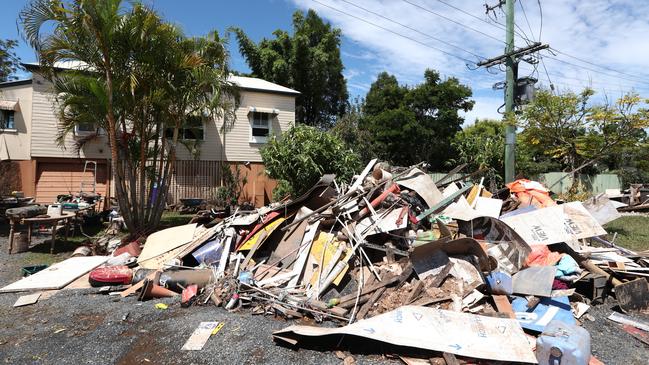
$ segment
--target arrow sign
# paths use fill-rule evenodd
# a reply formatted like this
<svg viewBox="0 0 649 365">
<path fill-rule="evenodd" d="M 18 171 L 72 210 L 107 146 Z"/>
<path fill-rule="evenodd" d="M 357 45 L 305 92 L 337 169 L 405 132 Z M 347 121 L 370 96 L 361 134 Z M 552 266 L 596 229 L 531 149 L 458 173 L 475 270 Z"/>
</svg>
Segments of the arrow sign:
<svg viewBox="0 0 649 365">
<path fill-rule="evenodd" d="M 459 351 L 462 347 L 458 344 L 453 344 L 455 345 L 450 345 L 448 346 L 453 348 L 457 351 Z"/>
</svg>

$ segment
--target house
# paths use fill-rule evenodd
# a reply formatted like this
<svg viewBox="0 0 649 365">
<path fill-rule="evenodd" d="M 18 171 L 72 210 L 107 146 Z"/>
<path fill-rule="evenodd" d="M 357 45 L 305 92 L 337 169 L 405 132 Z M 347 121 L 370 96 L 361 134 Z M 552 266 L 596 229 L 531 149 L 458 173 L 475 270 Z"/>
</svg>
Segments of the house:
<svg viewBox="0 0 649 365">
<path fill-rule="evenodd" d="M 20 189 L 40 203 L 49 203 L 55 201 L 57 195 L 78 192 L 83 186 L 84 192 L 93 189 L 91 183 L 95 183 L 95 190 L 104 196 L 112 196 L 115 189 L 111 188 L 110 153 L 107 137 L 101 135 L 84 144 L 77 152 L 74 143 L 96 132 L 95 126 L 78 126 L 74 132 L 65 137 L 63 145 L 57 143 L 57 120 L 51 83 L 33 71 L 31 79 L 0 83 L 0 162 L 6 164 L 11 163 L 15 175 L 20 181 Z M 275 183 L 264 174 L 260 151 L 270 137 L 279 135 L 295 124 L 295 99 L 299 92 L 258 78 L 231 76 L 231 81 L 240 87 L 240 104 L 236 112 L 236 121 L 226 133 L 222 132 L 223 121 L 199 117 L 191 127 L 180 131 L 183 139 L 190 141 L 197 141 L 197 153 L 192 154 L 183 144 L 179 144 L 177 165 L 170 186 L 170 203 L 186 197 L 211 198 L 216 192 L 223 163 L 239 167 L 247 182 L 243 189 L 241 200 L 248 201 L 260 206 L 268 202 Z M 23 64 L 27 70 L 36 71 L 38 64 Z"/>
</svg>

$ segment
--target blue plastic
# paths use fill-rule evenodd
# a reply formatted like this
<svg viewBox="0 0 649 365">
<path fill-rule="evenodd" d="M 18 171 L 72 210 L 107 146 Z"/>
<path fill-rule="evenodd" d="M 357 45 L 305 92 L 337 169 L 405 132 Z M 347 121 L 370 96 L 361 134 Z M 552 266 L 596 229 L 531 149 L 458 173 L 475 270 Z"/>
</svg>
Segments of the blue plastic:
<svg viewBox="0 0 649 365">
<path fill-rule="evenodd" d="M 537 338 L 536 355 L 539 365 L 588 365 L 591 354 L 590 336 L 587 330 L 575 325 L 568 324 L 558 320 L 552 320 L 546 327 L 541 335 Z"/>
<path fill-rule="evenodd" d="M 559 320 L 569 324 L 576 324 L 575 319 L 571 312 L 571 307 L 568 297 L 565 296 L 561 297 L 554 297 L 542 298 L 536 306 L 531 309 L 527 308 L 528 302 L 525 297 L 513 297 L 512 303 L 512 307 L 519 322 L 522 328 L 536 332 L 542 332 L 551 321 L 555 320 Z"/>
<path fill-rule="evenodd" d="M 495 271 L 486 276 L 486 280 L 492 294 L 507 295 L 511 295 L 513 291 L 513 286 L 512 277 L 508 274 L 504 272 Z"/>
</svg>

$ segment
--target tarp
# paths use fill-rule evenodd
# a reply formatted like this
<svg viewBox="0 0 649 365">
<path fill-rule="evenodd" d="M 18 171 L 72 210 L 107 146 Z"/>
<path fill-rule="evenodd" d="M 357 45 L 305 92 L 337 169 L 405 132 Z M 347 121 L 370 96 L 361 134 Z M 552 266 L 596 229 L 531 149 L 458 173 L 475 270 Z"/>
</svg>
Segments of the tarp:
<svg viewBox="0 0 649 365">
<path fill-rule="evenodd" d="M 501 361 L 533 363 L 537 361 L 531 346 L 518 322 L 514 319 L 490 317 L 418 306 L 404 306 L 395 310 L 339 328 L 327 328 L 297 325 L 276 332 L 272 335 L 277 339 L 296 344 L 295 337 L 315 337 L 329 335 L 353 335 L 396 345 L 451 353 L 461 356 Z"/>
</svg>

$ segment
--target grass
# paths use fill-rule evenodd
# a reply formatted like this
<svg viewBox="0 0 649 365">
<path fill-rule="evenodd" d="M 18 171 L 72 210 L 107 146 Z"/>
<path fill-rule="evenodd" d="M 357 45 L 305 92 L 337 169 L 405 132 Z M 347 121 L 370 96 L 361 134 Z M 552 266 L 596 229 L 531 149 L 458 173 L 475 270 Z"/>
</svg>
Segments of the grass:
<svg viewBox="0 0 649 365">
<path fill-rule="evenodd" d="M 181 214 L 177 212 L 169 211 L 165 211 L 161 218 L 160 224 L 158 228 L 161 229 L 168 228 L 181 225 L 188 224 L 191 219 L 193 218 L 193 214 Z"/>
<path fill-rule="evenodd" d="M 617 238 L 615 239 L 615 243 L 623 247 L 625 247 L 634 251 L 640 251 L 649 250 L 649 216 L 623 216 L 605 225 L 604 228 L 608 231 L 609 240 L 613 239 L 614 233 L 617 233 Z"/>
</svg>

